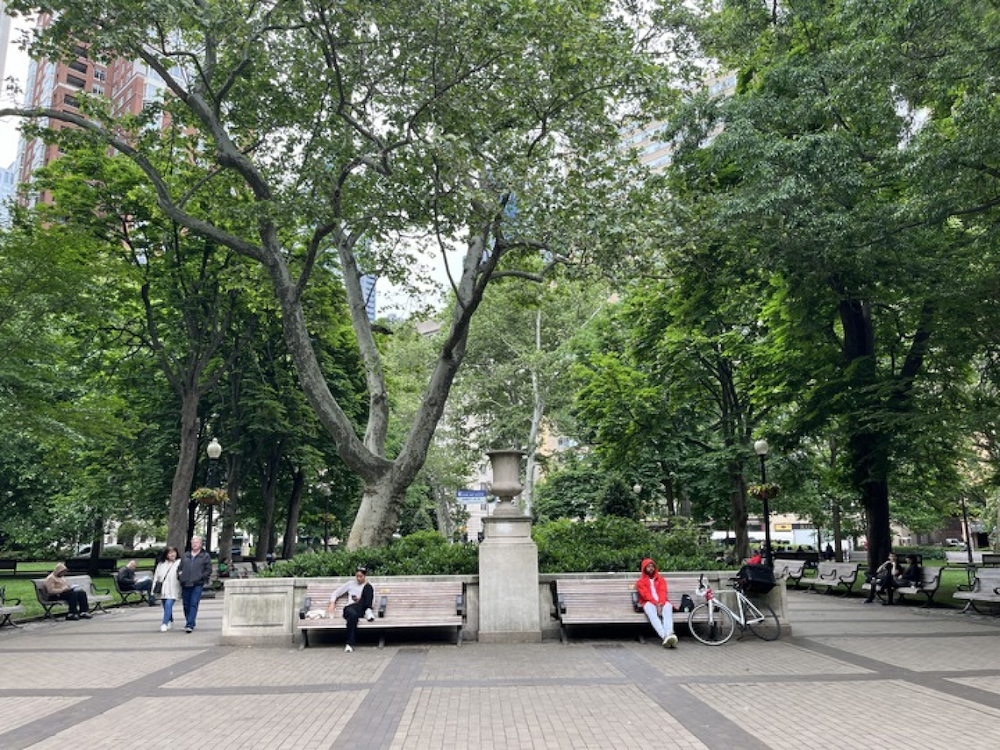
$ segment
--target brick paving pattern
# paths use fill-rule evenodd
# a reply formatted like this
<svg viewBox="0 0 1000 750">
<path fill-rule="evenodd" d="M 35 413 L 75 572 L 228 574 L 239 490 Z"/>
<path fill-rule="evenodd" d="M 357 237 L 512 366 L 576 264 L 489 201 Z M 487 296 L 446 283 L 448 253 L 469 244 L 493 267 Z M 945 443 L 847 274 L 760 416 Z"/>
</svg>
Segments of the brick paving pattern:
<svg viewBox="0 0 1000 750">
<path fill-rule="evenodd" d="M 609 748 L 619 747 L 780 749 L 800 748 L 924 750 L 944 746 L 996 750 L 1000 742 L 1000 619 L 933 608 L 862 606 L 859 599 L 788 592 L 793 637 L 769 644 L 750 636 L 719 647 L 705 647 L 684 634 L 677 650 L 612 636 L 516 646 L 468 642 L 460 646 L 411 641 L 380 649 L 363 641 L 352 655 L 344 653 L 340 642 L 328 641 L 303 651 L 289 647 L 243 648 L 219 646 L 222 599 L 203 601 L 197 631 L 159 633 L 159 609 L 122 608 L 83 622 L 48 621 L 0 630 L 0 748 L 163 748 L 320 749 Z"/>
</svg>

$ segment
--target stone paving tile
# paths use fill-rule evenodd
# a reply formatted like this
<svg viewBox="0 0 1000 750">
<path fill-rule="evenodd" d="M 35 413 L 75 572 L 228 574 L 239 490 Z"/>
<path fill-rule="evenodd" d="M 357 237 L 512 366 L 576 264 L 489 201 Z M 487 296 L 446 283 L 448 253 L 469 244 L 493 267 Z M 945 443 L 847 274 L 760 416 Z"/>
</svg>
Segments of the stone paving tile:
<svg viewBox="0 0 1000 750">
<path fill-rule="evenodd" d="M 131 655 L 110 655 L 104 652 L 88 651 L 74 652 L 71 656 L 64 653 L 44 651 L 30 654 L 30 659 L 6 659 L 3 668 L 2 686 L 16 686 L 21 690 L 56 689 L 84 689 L 118 687 L 140 678 L 150 672 L 169 667 L 191 656 L 196 651 L 186 650 L 158 651 L 151 650 Z"/>
<path fill-rule="evenodd" d="M 836 750 L 880 750 L 889 746 L 895 750 L 926 750 L 933 747 L 960 747 L 964 750 L 994 750 L 1000 743 L 1000 710 L 982 706 L 904 681 L 883 680 L 851 683 L 797 683 L 793 685 L 755 684 L 725 685 L 692 685 L 686 689 L 773 748 L 803 747 Z M 775 705 L 795 710 L 783 710 L 779 719 L 772 710 Z M 947 730 L 935 721 L 936 717 L 947 717 Z"/>
<path fill-rule="evenodd" d="M 460 647 L 462 654 L 457 653 L 454 647 L 433 647 L 429 650 L 421 678 L 425 680 L 502 680 L 590 678 L 596 677 L 621 678 L 620 673 L 603 660 L 593 658 L 592 645 L 543 643 L 512 646 L 501 644 L 475 644 Z"/>
<path fill-rule="evenodd" d="M 1000 676 L 994 677 L 977 677 L 949 678 L 948 681 L 982 690 L 1000 695 Z"/>
<path fill-rule="evenodd" d="M 166 683 L 163 687 L 179 689 L 203 689 L 217 687 L 257 687 L 302 686 L 328 684 L 368 683 L 376 680 L 396 653 L 394 649 L 359 649 L 350 654 L 344 653 L 342 648 L 313 648 L 302 650 L 291 650 L 271 648 L 229 648 L 229 653 L 194 672 L 185 673 Z"/>
<path fill-rule="evenodd" d="M 749 634 L 741 640 L 734 638 L 726 644 L 716 647 L 706 646 L 691 639 L 683 639 L 676 650 L 665 650 L 657 643 L 634 647 L 646 659 L 665 677 L 691 677 L 784 675 L 863 674 L 869 670 L 827 656 L 806 651 L 788 641 L 764 642 Z"/>
<path fill-rule="evenodd" d="M 607 750 L 618 747 L 644 747 L 652 735 L 657 748 L 705 748 L 679 722 L 632 685 L 601 686 L 532 686 L 509 689 L 501 687 L 415 688 L 390 748 L 394 750 L 453 748 L 481 748 L 498 750 L 509 748 L 554 748 Z"/>
<path fill-rule="evenodd" d="M 363 701 L 367 690 L 347 694 L 339 693 L 334 700 L 328 695 L 313 693 L 282 695 L 164 697 L 147 697 L 128 701 L 98 717 L 84 722 L 31 746 L 32 750 L 60 750 L 66 747 L 86 748 L 96 750 L 118 750 L 135 747 L 170 750 L 189 748 L 239 748 L 243 750 L 310 750 L 330 747 L 349 719 Z"/>
<path fill-rule="evenodd" d="M 814 638 L 815 642 L 831 646 L 840 650 L 918 672 L 943 671 L 959 671 L 985 669 L 1000 669 L 1000 650 L 996 646 L 996 636 L 949 636 L 944 639 L 912 638 Z"/>
<path fill-rule="evenodd" d="M 0 733 L 6 732 L 23 725 L 29 722 L 69 707 L 86 698 L 80 697 L 67 697 L 61 696 L 39 697 L 14 696 L 16 697 L 0 697 Z M 5 683 L 7 676 L 6 670 L 3 675 Z"/>
</svg>

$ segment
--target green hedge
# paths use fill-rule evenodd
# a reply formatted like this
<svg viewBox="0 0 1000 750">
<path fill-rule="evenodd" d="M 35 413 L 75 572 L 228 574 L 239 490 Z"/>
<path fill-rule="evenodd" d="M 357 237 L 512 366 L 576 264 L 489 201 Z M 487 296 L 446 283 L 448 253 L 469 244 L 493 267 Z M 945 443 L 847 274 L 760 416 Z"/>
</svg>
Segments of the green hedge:
<svg viewBox="0 0 1000 750">
<path fill-rule="evenodd" d="M 684 520 L 678 520 L 668 532 L 652 532 L 639 522 L 620 518 L 606 517 L 583 523 L 561 520 L 534 526 L 533 537 L 539 549 L 539 569 L 541 573 L 626 571 L 638 574 L 641 559 L 652 556 L 662 571 L 719 569 L 714 551 L 704 531 Z M 263 575 L 279 577 L 340 577 L 352 575 L 358 565 L 367 566 L 372 575 L 473 575 L 478 573 L 478 544 L 452 544 L 436 531 L 421 531 L 393 542 L 385 548 L 364 548 L 353 551 L 341 549 L 332 552 L 298 555 L 291 560 L 277 562 Z"/>
</svg>

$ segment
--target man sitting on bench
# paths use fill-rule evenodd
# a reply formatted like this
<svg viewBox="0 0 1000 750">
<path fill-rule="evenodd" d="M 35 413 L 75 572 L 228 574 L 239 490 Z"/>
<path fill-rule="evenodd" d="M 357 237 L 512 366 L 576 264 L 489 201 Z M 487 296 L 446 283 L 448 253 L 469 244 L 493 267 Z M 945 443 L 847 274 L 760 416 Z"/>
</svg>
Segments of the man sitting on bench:
<svg viewBox="0 0 1000 750">
<path fill-rule="evenodd" d="M 122 592 L 130 591 L 145 592 L 149 606 L 155 606 L 156 601 L 152 593 L 152 578 L 145 577 L 136 581 L 135 573 L 138 562 L 133 558 L 126 565 L 121 567 L 117 574 L 118 586 Z"/>
<path fill-rule="evenodd" d="M 639 603 L 656 632 L 665 648 L 675 648 L 678 640 L 673 627 L 673 608 L 668 598 L 667 586 L 666 581 L 659 573 L 653 559 L 647 558 L 642 561 L 641 568 L 642 572 L 636 584 L 636 589 L 639 599 Z"/>
<path fill-rule="evenodd" d="M 336 600 L 341 596 L 346 593 L 348 597 L 348 602 L 343 611 L 343 616 L 347 622 L 347 641 L 344 652 L 352 652 L 356 643 L 356 633 L 358 620 L 363 616 L 369 621 L 374 620 L 374 614 L 371 608 L 373 603 L 374 595 L 373 587 L 366 580 L 367 569 L 359 565 L 356 570 L 354 580 L 347 582 L 334 591 L 331 595 L 327 610 L 327 615 L 332 615 Z"/>
</svg>

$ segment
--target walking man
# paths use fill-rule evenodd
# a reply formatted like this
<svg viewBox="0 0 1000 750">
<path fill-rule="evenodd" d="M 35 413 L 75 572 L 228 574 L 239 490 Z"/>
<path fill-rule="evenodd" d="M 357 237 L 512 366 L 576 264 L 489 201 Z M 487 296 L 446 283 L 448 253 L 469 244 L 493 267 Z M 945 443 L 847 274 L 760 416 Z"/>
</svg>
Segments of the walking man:
<svg viewBox="0 0 1000 750">
<path fill-rule="evenodd" d="M 182 589 L 182 600 L 185 617 L 185 632 L 190 633 L 194 630 L 203 587 L 209 584 L 211 577 L 211 559 L 207 551 L 203 549 L 201 536 L 193 536 L 191 540 L 191 549 L 182 556 L 179 576 Z"/>
</svg>

